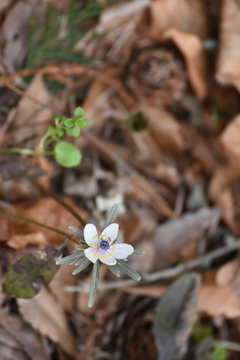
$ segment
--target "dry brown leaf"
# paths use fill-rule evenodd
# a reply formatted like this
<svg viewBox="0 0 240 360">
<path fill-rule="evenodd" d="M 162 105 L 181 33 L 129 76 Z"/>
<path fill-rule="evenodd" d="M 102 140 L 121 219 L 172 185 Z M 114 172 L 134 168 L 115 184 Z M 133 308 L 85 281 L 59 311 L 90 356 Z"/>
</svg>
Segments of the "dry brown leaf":
<svg viewBox="0 0 240 360">
<path fill-rule="evenodd" d="M 0 71 L 3 71 L 7 69 L 10 73 L 20 68 L 25 57 L 26 53 L 26 45 L 27 31 L 28 23 L 31 11 L 30 5 L 26 2 L 18 2 L 9 10 L 5 19 L 1 27 L 1 41 L 4 45 L 3 52 L 1 55 L 1 59 L 4 66 L 3 68 L 0 64 Z M 4 0 L 3 4 L 7 5 Z"/>
<path fill-rule="evenodd" d="M 72 226 L 79 227 L 79 223 L 72 214 L 71 214 L 54 200 L 46 197 L 37 200 L 21 202 L 16 204 L 14 209 L 15 213 L 31 219 L 67 233 L 71 233 L 67 226 Z M 46 229 L 42 228 L 41 229 L 36 225 L 17 220 L 10 219 L 9 224 L 8 245 L 16 249 L 22 248 L 28 244 L 38 244 L 48 246 L 58 246 L 62 243 L 64 239 L 61 235 Z M 81 217 L 86 217 L 86 213 L 74 204 L 71 200 L 66 198 L 65 200 Z"/>
<path fill-rule="evenodd" d="M 64 309 L 65 309 L 70 312 L 73 310 L 74 292 L 68 292 L 63 289 L 67 286 L 72 286 L 76 285 L 77 277 L 72 275 L 73 267 L 74 266 L 69 266 L 69 264 L 64 264 L 66 265 L 61 265 L 61 266 L 54 278 L 50 283 L 48 286 L 57 299 Z"/>
<path fill-rule="evenodd" d="M 223 145 L 225 149 L 225 151 L 230 161 L 234 163 L 236 166 L 239 164 L 240 156 L 240 140 L 239 142 L 240 134 L 240 115 L 236 115 L 238 116 L 234 117 L 227 127 L 226 127 L 221 135 L 220 140 Z"/>
<path fill-rule="evenodd" d="M 200 290 L 198 301 L 198 308 L 200 312 L 207 314 L 211 316 L 223 316 L 230 319 L 236 318 L 240 318 L 240 307 L 239 302 L 237 297 L 229 286 L 220 287 L 216 285 L 203 285 Z"/>
<path fill-rule="evenodd" d="M 187 32 L 172 28 L 165 31 L 163 35 L 163 39 L 172 40 L 180 50 L 182 54 L 185 59 L 188 72 L 189 80 L 193 89 L 200 100 L 205 98 L 207 94 L 207 87 L 206 82 L 204 77 L 205 59 L 202 46 L 201 39 L 197 35 L 191 34 Z"/>
<path fill-rule="evenodd" d="M 11 0 L 1 0 L 0 7 L 0 11 L 3 11 L 9 4 L 10 6 Z"/>
<path fill-rule="evenodd" d="M 230 84 L 236 87 L 239 92 L 240 90 L 240 69 L 239 65 L 240 51 L 239 42 L 240 44 L 240 11 L 239 2 L 235 0 L 224 0 L 222 10 L 222 16 L 220 28 L 220 50 L 218 58 L 217 70 L 216 75 L 216 80 L 223 84 Z"/>
<path fill-rule="evenodd" d="M 198 311 L 213 317 L 218 316 L 223 316 L 230 319 L 236 318 L 240 318 L 240 307 L 239 302 L 237 297 L 234 293 L 230 286 L 219 286 L 212 284 L 210 285 L 202 284 L 199 291 L 198 300 Z M 141 296 L 146 296 L 156 298 L 158 298 L 166 291 L 167 287 L 158 285 L 160 286 L 157 286 L 130 287 L 121 289 L 122 291 L 136 295 Z"/>
<path fill-rule="evenodd" d="M 25 93 L 23 97 L 19 102 L 16 115 L 15 121 L 15 125 L 18 129 L 15 131 L 13 140 L 16 142 L 20 142 L 27 138 L 29 135 L 33 136 L 33 133 L 39 136 L 43 135 L 47 128 L 47 123 L 51 118 L 53 114 L 53 98 L 46 88 L 43 82 L 41 75 L 36 75 L 29 86 Z M 36 145 L 36 140 L 32 143 Z"/>
<path fill-rule="evenodd" d="M 75 46 L 75 50 L 84 50 L 86 57 L 94 57 L 109 60 L 113 63 L 122 64 L 127 62 L 130 58 L 132 47 L 136 38 L 136 29 L 144 11 L 150 3 L 150 0 L 137 0 L 129 2 L 117 4 L 109 8 L 102 12 L 100 19 L 96 27 L 88 32 Z M 92 39 L 94 35 L 105 34 L 105 36 L 101 39 L 99 39 L 99 35 L 96 40 Z"/>
<path fill-rule="evenodd" d="M 208 228 L 216 226 L 220 218 L 220 211 L 216 208 L 209 208 L 205 207 L 194 213 L 187 213 L 180 218 L 175 220 L 171 220 L 162 225 L 158 226 L 154 239 L 155 249 L 155 265 L 160 269 L 165 268 L 179 260 L 181 257 L 187 260 L 193 257 L 196 252 L 197 242 L 199 238 Z"/>
<path fill-rule="evenodd" d="M 61 306 L 54 296 L 44 287 L 34 298 L 30 299 L 22 299 L 18 298 L 17 303 L 21 314 L 24 320 L 31 325 L 34 329 L 39 331 L 43 335 L 49 337 L 52 341 L 58 343 L 67 353 L 74 354 L 75 347 L 72 339 L 70 335 L 70 331 L 68 325 L 67 318 Z"/>
<path fill-rule="evenodd" d="M 0 354 L 0 358 L 6 360 L 10 360 L 14 359 L 19 360 L 27 360 L 31 359 L 38 360 L 46 360 L 47 356 L 44 350 L 42 340 L 38 333 L 33 330 L 29 325 L 25 323 L 19 315 L 8 314 L 2 309 L 0 313 Z"/>
<path fill-rule="evenodd" d="M 216 273 L 216 284 L 220 286 L 224 286 L 229 285 L 235 276 L 239 268 L 239 258 L 233 259 L 235 260 L 230 261 L 219 268 Z"/>
<path fill-rule="evenodd" d="M 171 153 L 175 152 L 180 152 L 186 149 L 185 141 L 181 133 L 181 128 L 179 124 L 175 118 L 168 112 L 162 108 L 152 107 L 145 105 L 140 108 L 146 115 L 149 119 L 149 129 L 152 135 L 155 139 L 160 148 L 166 151 Z"/>
<path fill-rule="evenodd" d="M 239 216 L 240 202 L 238 198 L 239 188 L 240 184 L 239 182 L 240 170 L 235 167 L 228 166 L 224 166 L 217 169 L 214 174 L 210 182 L 208 191 L 210 199 L 218 206 L 221 211 L 223 220 L 225 221 L 231 230 L 234 234 L 239 235 L 240 233 Z"/>
<path fill-rule="evenodd" d="M 208 31 L 208 25 L 206 13 L 203 5 L 200 0 L 196 0 L 192 1 L 186 0 L 178 1 L 180 0 L 156 0 L 151 2 L 149 9 L 151 18 L 150 23 L 150 30 L 149 32 L 151 37 L 156 40 L 160 40 L 162 35 L 164 31 L 170 28 L 174 28 L 191 33 L 198 35 L 201 38 L 206 38 Z"/>
</svg>

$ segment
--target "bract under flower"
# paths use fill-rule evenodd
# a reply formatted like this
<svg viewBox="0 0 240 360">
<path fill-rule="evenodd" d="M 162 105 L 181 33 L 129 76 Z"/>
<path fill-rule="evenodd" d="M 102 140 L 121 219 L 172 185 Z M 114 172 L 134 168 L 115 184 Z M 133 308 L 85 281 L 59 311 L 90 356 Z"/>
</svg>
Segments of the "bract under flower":
<svg viewBox="0 0 240 360">
<path fill-rule="evenodd" d="M 84 250 L 85 255 L 91 262 L 95 263 L 98 259 L 102 262 L 108 265 L 116 265 L 116 259 L 124 259 L 133 253 L 134 250 L 132 246 L 127 244 L 119 244 L 115 243 L 116 237 L 117 239 L 119 224 L 113 223 L 107 227 L 103 230 L 99 237 L 95 225 L 91 224 L 87 224 L 84 229 L 84 237 L 86 242 L 90 247 Z"/>
</svg>

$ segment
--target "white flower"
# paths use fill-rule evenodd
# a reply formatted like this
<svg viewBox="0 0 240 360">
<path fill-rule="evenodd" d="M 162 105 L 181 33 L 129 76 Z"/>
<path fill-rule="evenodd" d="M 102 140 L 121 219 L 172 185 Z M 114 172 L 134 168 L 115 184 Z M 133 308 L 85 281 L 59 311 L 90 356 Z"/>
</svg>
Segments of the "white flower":
<svg viewBox="0 0 240 360">
<path fill-rule="evenodd" d="M 117 263 L 116 259 L 124 259 L 133 253 L 134 249 L 131 245 L 125 244 L 117 244 L 115 241 L 117 237 L 119 225 L 115 223 L 112 223 L 103 230 L 99 237 L 95 225 L 91 224 L 87 224 L 84 229 L 84 237 L 85 241 L 90 247 L 84 250 L 85 255 L 91 262 L 95 263 L 98 259 L 102 262 L 108 265 L 114 265 Z"/>
</svg>

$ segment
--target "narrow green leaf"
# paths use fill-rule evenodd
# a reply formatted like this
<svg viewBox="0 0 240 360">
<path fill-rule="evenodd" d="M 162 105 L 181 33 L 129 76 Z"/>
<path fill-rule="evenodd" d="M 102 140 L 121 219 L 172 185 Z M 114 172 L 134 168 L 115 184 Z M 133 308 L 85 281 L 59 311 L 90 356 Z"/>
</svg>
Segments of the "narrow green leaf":
<svg viewBox="0 0 240 360">
<path fill-rule="evenodd" d="M 75 266 L 76 266 L 80 265 L 85 257 L 85 256 L 84 252 L 82 256 L 79 256 L 78 260 L 75 262 Z"/>
<path fill-rule="evenodd" d="M 77 107 L 74 111 L 74 115 L 76 118 L 80 118 L 84 116 L 84 112 L 85 113 L 83 108 L 79 107 Z"/>
<path fill-rule="evenodd" d="M 85 241 L 84 238 L 84 234 L 82 230 L 78 228 L 73 226 L 69 226 L 69 229 L 73 231 L 81 240 Z"/>
<path fill-rule="evenodd" d="M 74 275 L 76 275 L 77 274 L 86 268 L 91 262 L 86 258 L 84 259 L 83 260 L 80 266 L 71 273 Z"/>
<path fill-rule="evenodd" d="M 102 229 L 102 231 L 113 222 L 117 208 L 118 208 L 118 204 L 114 204 L 112 208 L 110 210 L 107 216 L 106 220 Z"/>
<path fill-rule="evenodd" d="M 146 254 L 145 253 L 144 251 L 136 249 L 135 248 L 133 254 L 142 255 Z"/>
<path fill-rule="evenodd" d="M 128 265 L 126 264 L 127 263 L 121 260 L 117 260 L 117 264 L 121 271 L 122 271 L 132 278 L 136 281 L 139 281 L 141 278 L 141 276 Z"/>
<path fill-rule="evenodd" d="M 81 162 L 82 156 L 82 155 L 78 148 L 72 144 L 64 141 L 60 141 L 54 148 L 54 157 L 55 159 L 60 165 L 68 168 L 76 166 Z"/>
<path fill-rule="evenodd" d="M 115 265 L 107 265 L 107 266 L 109 269 L 115 276 L 120 277 L 120 272 L 119 268 Z"/>
<path fill-rule="evenodd" d="M 79 255 L 77 254 L 74 254 L 70 255 L 56 261 L 56 265 L 62 265 L 77 259 Z"/>
<path fill-rule="evenodd" d="M 81 129 L 77 126 L 76 126 L 72 129 L 72 133 L 71 131 L 73 137 L 77 138 L 80 134 L 81 133 Z"/>
<path fill-rule="evenodd" d="M 97 290 L 99 285 L 99 262 L 97 259 L 96 263 L 94 263 L 92 274 L 92 281 L 90 290 L 90 294 L 89 299 L 88 306 L 91 307 L 93 306 L 96 295 Z"/>
</svg>

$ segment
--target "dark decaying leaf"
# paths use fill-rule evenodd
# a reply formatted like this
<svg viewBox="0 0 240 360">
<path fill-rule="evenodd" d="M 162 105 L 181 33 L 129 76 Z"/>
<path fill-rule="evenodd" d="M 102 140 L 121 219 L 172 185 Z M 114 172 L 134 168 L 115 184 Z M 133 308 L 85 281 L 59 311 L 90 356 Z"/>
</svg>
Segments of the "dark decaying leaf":
<svg viewBox="0 0 240 360">
<path fill-rule="evenodd" d="M 173 283 L 159 301 L 155 314 L 153 331 L 159 354 L 159 359 L 164 360 L 175 360 L 180 358 L 186 350 L 188 337 L 197 318 L 197 295 L 200 282 L 200 278 L 198 274 L 190 273 L 182 276 Z"/>
<path fill-rule="evenodd" d="M 55 263 L 57 259 L 61 256 L 61 252 L 54 248 L 47 248 L 43 250 L 36 251 L 27 255 L 22 258 L 14 265 L 8 270 L 4 283 L 4 288 L 8 293 L 16 296 L 22 298 L 31 298 L 35 296 L 41 289 L 45 285 L 51 281 L 56 274 L 59 268 Z"/>
</svg>

